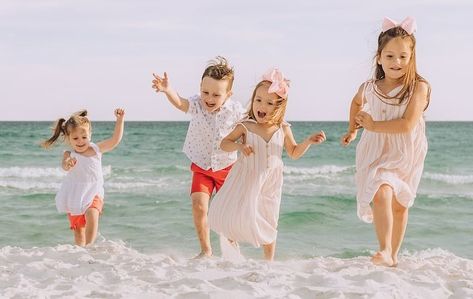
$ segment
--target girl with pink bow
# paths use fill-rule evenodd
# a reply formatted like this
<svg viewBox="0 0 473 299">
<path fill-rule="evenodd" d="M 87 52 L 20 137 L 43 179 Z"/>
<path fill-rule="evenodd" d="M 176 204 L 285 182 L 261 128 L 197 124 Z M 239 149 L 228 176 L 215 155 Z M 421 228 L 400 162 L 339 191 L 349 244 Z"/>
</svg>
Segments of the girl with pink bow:
<svg viewBox="0 0 473 299">
<path fill-rule="evenodd" d="M 280 70 L 273 68 L 263 75 L 262 79 L 255 87 L 246 118 L 237 124 L 233 131 L 222 140 L 221 145 L 222 150 L 230 152 L 238 150 L 240 155 L 227 177 L 226 181 L 211 203 L 208 216 L 210 228 L 220 234 L 223 257 L 229 257 L 224 248 L 236 251 L 239 256 L 238 242 L 246 242 L 258 247 L 263 246 L 265 260 L 274 260 L 276 239 L 283 180 L 283 169 L 282 152 L 285 147 L 289 157 L 296 159 L 300 158 L 312 144 L 319 144 L 325 141 L 326 137 L 322 130 L 309 136 L 301 143 L 297 145 L 289 124 L 283 121 L 288 98 L 289 82 Z"/>
<path fill-rule="evenodd" d="M 357 215 L 363 222 L 373 223 L 380 248 L 371 259 L 375 265 L 396 266 L 398 262 L 398 254 L 405 234 L 408 218 L 408 208 L 413 205 L 421 176 L 428 146 L 425 131 L 425 125 L 423 114 L 429 104 L 430 96 L 430 84 L 417 73 L 415 48 L 416 40 L 413 34 L 416 29 L 416 22 L 410 16 L 400 23 L 388 18 L 384 19 L 381 32 L 378 38 L 378 47 L 375 59 L 375 67 L 373 79 L 363 83 L 359 88 L 351 103 L 348 131 L 341 139 L 342 145 L 347 146 L 355 139 L 360 128 L 364 129 L 356 149 L 356 170 L 355 179 L 357 187 Z"/>
</svg>

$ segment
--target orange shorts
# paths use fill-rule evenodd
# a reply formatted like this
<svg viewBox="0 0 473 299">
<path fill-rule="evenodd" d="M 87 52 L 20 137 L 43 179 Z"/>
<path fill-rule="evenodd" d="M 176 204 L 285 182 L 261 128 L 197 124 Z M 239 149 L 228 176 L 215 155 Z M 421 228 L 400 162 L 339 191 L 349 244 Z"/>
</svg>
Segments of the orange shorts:
<svg viewBox="0 0 473 299">
<path fill-rule="evenodd" d="M 85 214 L 81 215 L 72 215 L 69 213 L 67 213 L 70 224 L 70 228 L 71 230 L 75 230 L 80 228 L 85 227 L 86 223 Z M 101 215 L 102 212 L 103 204 L 103 200 L 97 195 L 96 195 L 88 209 L 93 208 L 97 209 Z"/>
<path fill-rule="evenodd" d="M 232 166 L 231 165 L 219 171 L 205 170 L 196 165 L 197 164 L 191 163 L 191 170 L 193 173 L 192 183 L 191 190 L 191 194 L 195 192 L 204 192 L 211 195 L 215 187 L 217 193 L 223 184 Z"/>
</svg>

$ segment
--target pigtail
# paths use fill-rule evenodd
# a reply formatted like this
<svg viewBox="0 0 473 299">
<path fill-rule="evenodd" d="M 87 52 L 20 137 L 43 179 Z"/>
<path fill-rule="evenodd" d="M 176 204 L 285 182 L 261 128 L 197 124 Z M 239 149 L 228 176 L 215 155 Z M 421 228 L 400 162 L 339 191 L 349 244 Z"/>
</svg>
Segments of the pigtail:
<svg viewBox="0 0 473 299">
<path fill-rule="evenodd" d="M 56 123 L 53 129 L 53 136 L 51 137 L 47 140 L 41 143 L 41 146 L 45 148 L 48 148 L 52 146 L 62 134 L 63 137 L 66 133 L 64 123 L 67 121 L 63 118 L 60 118 Z"/>
</svg>

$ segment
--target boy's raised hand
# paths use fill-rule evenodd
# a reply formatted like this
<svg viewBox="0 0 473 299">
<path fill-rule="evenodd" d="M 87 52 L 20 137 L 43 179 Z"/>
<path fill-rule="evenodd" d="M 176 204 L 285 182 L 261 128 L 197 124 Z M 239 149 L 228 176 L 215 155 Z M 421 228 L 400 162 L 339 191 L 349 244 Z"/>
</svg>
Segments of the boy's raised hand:
<svg viewBox="0 0 473 299">
<path fill-rule="evenodd" d="M 326 139 L 326 137 L 324 131 L 320 131 L 320 132 L 314 134 L 308 137 L 307 140 L 312 144 L 318 144 L 323 143 Z"/>
<path fill-rule="evenodd" d="M 152 88 L 155 89 L 156 92 L 166 92 L 169 88 L 170 87 L 168 77 L 166 72 L 164 72 L 164 76 L 162 77 L 159 76 L 153 73 L 154 80 L 152 82 Z"/>
</svg>

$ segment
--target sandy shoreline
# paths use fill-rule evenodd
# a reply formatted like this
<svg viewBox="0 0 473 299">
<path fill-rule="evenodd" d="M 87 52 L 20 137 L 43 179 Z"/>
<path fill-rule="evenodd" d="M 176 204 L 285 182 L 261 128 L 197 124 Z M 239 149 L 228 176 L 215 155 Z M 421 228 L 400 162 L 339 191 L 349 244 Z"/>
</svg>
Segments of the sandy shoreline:
<svg viewBox="0 0 473 299">
<path fill-rule="evenodd" d="M 301 260 L 277 261 L 273 263 L 250 259 L 240 263 L 229 262 L 217 257 L 204 260 L 191 260 L 186 258 L 161 254 L 146 255 L 129 248 L 119 242 L 103 241 L 88 249 L 67 245 L 26 249 L 8 246 L 0 249 L 0 296 L 6 298 L 52 297 L 71 298 L 82 297 L 105 298 L 324 298 L 473 298 L 473 261 L 458 257 L 443 249 L 433 249 L 404 255 L 398 268 L 377 267 L 370 264 L 367 256 L 348 259 L 324 257 Z"/>
</svg>

